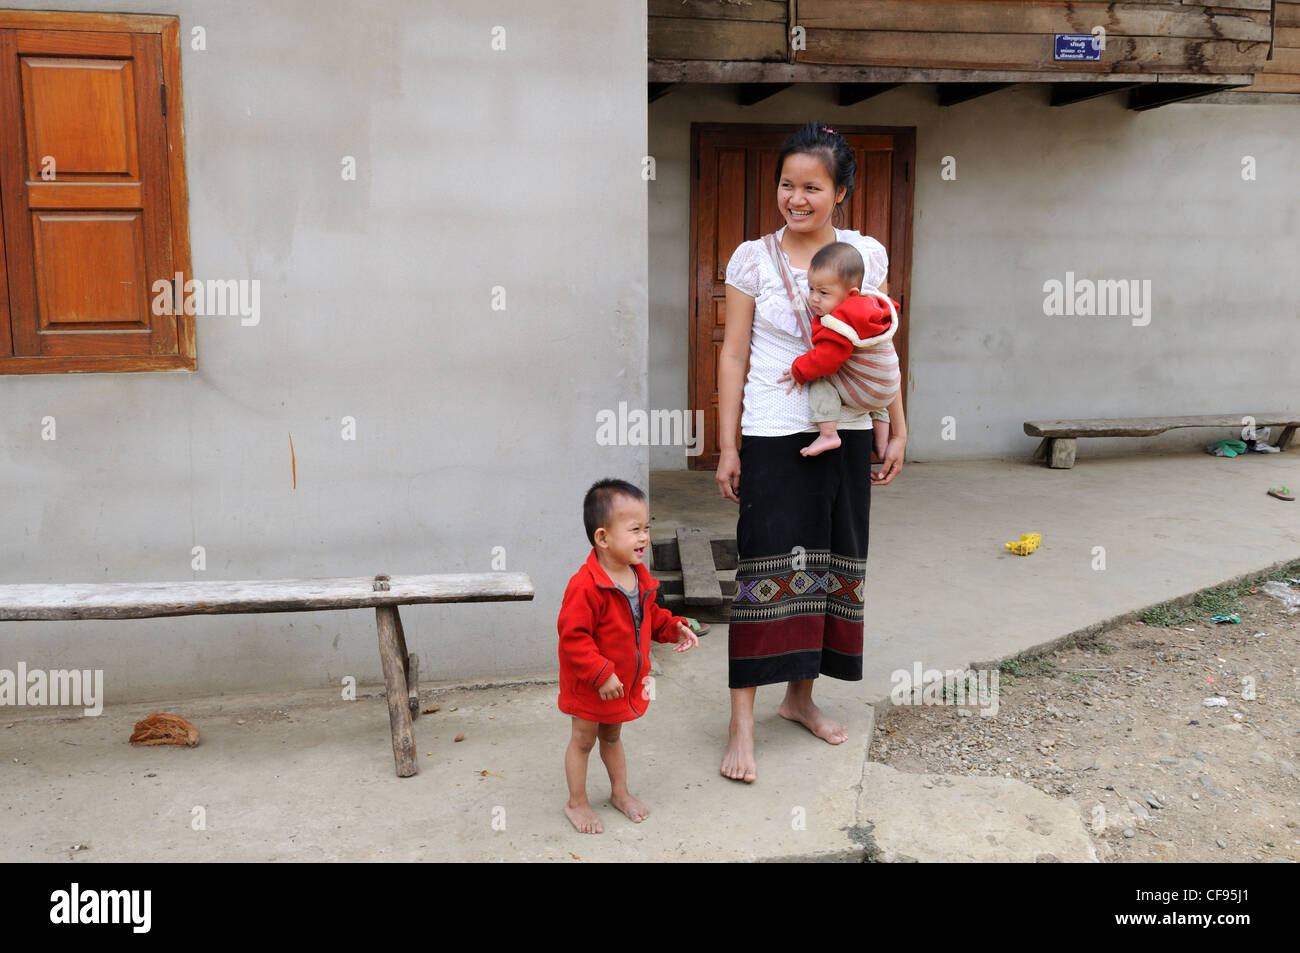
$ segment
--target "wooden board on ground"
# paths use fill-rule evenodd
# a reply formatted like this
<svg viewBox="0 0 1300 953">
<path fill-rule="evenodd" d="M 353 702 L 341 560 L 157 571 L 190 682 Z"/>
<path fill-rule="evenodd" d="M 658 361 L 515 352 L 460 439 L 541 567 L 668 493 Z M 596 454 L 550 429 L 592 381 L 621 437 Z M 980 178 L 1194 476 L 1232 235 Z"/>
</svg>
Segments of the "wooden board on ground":
<svg viewBox="0 0 1300 953">
<path fill-rule="evenodd" d="M 686 606 L 716 606 L 723 602 L 722 592 L 716 576 L 717 572 L 710 540 L 704 530 L 696 528 L 678 528 L 676 532 Z"/>
</svg>

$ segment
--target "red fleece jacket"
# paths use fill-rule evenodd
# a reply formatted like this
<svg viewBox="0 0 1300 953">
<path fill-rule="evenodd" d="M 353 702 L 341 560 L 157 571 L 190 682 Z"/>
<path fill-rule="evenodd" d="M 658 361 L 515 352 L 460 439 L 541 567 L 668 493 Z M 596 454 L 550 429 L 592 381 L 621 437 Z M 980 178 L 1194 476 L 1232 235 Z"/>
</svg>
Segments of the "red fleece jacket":
<svg viewBox="0 0 1300 953">
<path fill-rule="evenodd" d="M 599 564 L 594 548 L 583 567 L 569 580 L 558 617 L 560 678 L 559 708 L 562 712 L 603 724 L 622 723 L 643 716 L 650 700 L 644 683 L 650 672 L 650 641 L 677 643 L 679 636 L 677 623 L 686 623 L 653 601 L 658 585 L 643 564 L 634 565 L 642 609 L 641 626 L 635 627 L 630 601 Z M 602 701 L 597 689 L 614 673 L 623 685 L 624 696 Z"/>
<path fill-rule="evenodd" d="M 814 315 L 812 329 L 812 348 L 794 361 L 790 375 L 801 384 L 807 384 L 810 380 L 836 373 L 858 345 L 842 334 L 823 325 L 822 319 Z M 862 342 L 886 332 L 890 325 L 891 317 L 887 304 L 872 295 L 851 295 L 827 316 L 848 325 Z M 895 309 L 899 309 L 898 302 L 894 301 Z"/>
</svg>

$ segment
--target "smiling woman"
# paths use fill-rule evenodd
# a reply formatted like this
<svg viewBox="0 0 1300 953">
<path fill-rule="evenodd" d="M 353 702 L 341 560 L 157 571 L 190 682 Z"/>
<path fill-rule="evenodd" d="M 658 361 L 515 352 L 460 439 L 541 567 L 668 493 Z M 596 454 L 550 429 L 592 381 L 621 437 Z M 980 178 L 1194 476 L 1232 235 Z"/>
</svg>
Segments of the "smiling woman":
<svg viewBox="0 0 1300 953">
<path fill-rule="evenodd" d="M 796 290 L 808 296 L 807 269 L 818 250 L 839 240 L 860 251 L 865 267 L 861 290 L 884 289 L 888 263 L 883 246 L 873 238 L 832 226 L 832 216 L 852 195 L 857 163 L 844 137 L 822 123 L 809 123 L 787 139 L 776 163 L 776 203 L 786 224 L 775 233 L 770 255 L 762 239 L 740 244 L 727 267 L 726 324 L 718 371 L 721 454 L 716 476 L 721 494 L 739 504 L 737 592 L 729 628 L 730 731 L 720 773 L 750 783 L 757 778 L 753 731 L 753 708 L 757 685 L 787 683 L 780 713 L 832 745 L 847 740 L 847 727 L 824 714 L 812 700 L 813 680 L 823 674 L 846 680 L 861 680 L 870 484 L 887 485 L 901 469 L 907 433 L 900 392 L 889 407 L 891 429 L 881 471 L 871 473 L 871 416 L 864 411 L 845 408 L 838 422 L 842 446 L 815 457 L 799 453 L 811 431 L 807 392 L 788 392 L 781 378 L 808 348 L 808 333 L 793 299 Z M 734 435 L 739 421 L 743 443 L 738 450 Z"/>
</svg>

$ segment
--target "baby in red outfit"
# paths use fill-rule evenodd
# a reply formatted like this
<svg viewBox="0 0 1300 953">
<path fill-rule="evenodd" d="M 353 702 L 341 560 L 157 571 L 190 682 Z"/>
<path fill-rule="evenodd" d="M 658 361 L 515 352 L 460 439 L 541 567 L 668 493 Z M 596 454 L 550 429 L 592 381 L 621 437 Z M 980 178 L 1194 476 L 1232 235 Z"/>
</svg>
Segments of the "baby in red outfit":
<svg viewBox="0 0 1300 953">
<path fill-rule="evenodd" d="M 560 678 L 559 709 L 572 717 L 571 737 L 564 760 L 570 797 L 564 811 L 579 833 L 602 833 L 603 827 L 590 805 L 585 788 L 589 756 L 598 739 L 600 755 L 610 777 L 612 804 L 636 823 L 646 819 L 650 810 L 628 792 L 625 755 L 621 742 L 621 723 L 642 717 L 652 696 L 650 641 L 676 643 L 674 651 L 684 652 L 700 643 L 684 618 L 674 616 L 655 602 L 657 583 L 643 564 L 649 542 L 649 516 L 644 492 L 626 481 L 606 479 L 593 484 L 584 501 L 584 523 L 593 548 L 583 567 L 569 580 L 558 619 Z"/>
<path fill-rule="evenodd" d="M 841 446 L 837 424 L 843 408 L 871 411 L 875 454 L 883 459 L 888 441 L 889 422 L 886 410 L 901 386 L 898 359 L 891 340 L 897 324 L 882 296 L 862 295 L 859 290 L 865 271 L 861 253 L 849 243 L 838 242 L 825 246 L 811 260 L 808 272 L 808 307 L 813 314 L 812 349 L 800 356 L 778 380 L 791 382 L 787 392 L 808 383 L 810 419 L 817 427 L 820 435 L 800 453 L 809 457 Z M 852 358 L 860 380 L 851 393 L 842 391 L 831 378 Z M 890 299 L 896 312 L 899 305 Z"/>
</svg>

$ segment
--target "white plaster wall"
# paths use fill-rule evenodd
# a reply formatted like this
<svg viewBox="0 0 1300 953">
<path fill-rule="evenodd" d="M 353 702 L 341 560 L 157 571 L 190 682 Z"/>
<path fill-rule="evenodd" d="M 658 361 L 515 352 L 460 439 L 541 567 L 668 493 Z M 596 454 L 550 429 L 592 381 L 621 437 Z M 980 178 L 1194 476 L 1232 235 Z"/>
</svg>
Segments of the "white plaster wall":
<svg viewBox="0 0 1300 953">
<path fill-rule="evenodd" d="M 645 4 L 568 0 L 563 7 L 513 0 L 474 3 L 175 0 L 165 10 L 181 17 L 186 138 L 194 273 L 201 278 L 256 278 L 262 282 L 262 323 L 244 328 L 235 318 L 197 318 L 197 373 L 0 376 L 1 582 L 263 578 L 490 570 L 494 546 L 506 547 L 507 569 L 530 572 L 538 592 L 533 604 L 415 607 L 402 610 L 425 680 L 554 671 L 555 620 L 564 585 L 588 553 L 579 508 L 591 481 L 609 474 L 646 483 L 646 448 L 596 446 L 596 413 L 624 401 L 644 406 L 647 338 L 645 139 Z M 373 612 L 357 612 L 3 625 L 0 666 L 103 668 L 110 701 L 240 689 L 309 687 L 380 678 Z M 79 0 L 68 9 L 133 12 L 136 3 Z M 190 570 L 194 545 L 207 547 L 207 572 Z M 340 178 L 344 155 L 358 159 L 358 181 Z M 187 46 L 193 26 L 206 28 L 206 52 Z M 358 440 L 341 440 L 342 417 L 356 417 Z M 58 440 L 42 442 L 40 420 L 56 418 Z M 506 288 L 507 311 L 490 309 L 491 288 Z M 489 48 L 495 25 L 506 27 L 506 52 Z M 298 489 L 291 489 L 289 434 L 296 450 Z"/>
<path fill-rule="evenodd" d="M 1029 419 L 1300 410 L 1300 376 L 1295 372 L 1300 313 L 1300 124 L 1297 106 L 1180 104 L 1143 112 L 1128 111 L 1121 95 L 1051 109 L 1044 87 L 1015 87 L 953 107 L 938 108 L 933 85 L 901 87 L 852 107 L 836 107 L 832 85 L 795 86 L 751 108 L 736 106 L 733 87 L 682 86 L 650 105 L 650 149 L 659 162 L 650 195 L 650 399 L 653 406 L 683 406 L 688 394 L 689 139 L 691 122 L 799 123 L 816 118 L 834 123 L 917 127 L 917 154 L 909 331 L 908 458 L 916 461 L 1028 456 L 1037 444 L 1021 427 Z M 1150 279 L 1153 298 L 1150 325 L 1137 328 L 1128 317 L 1044 315 L 1044 283 L 1069 271 L 1079 279 Z M 1081 454 L 1155 452 L 1201 445 L 1229 433 L 1191 430 L 1138 440 L 1081 441 Z M 652 449 L 652 468 L 684 468 L 680 454 Z M 1258 180 L 1242 181 L 1243 156 L 1256 158 Z M 939 178 L 943 156 L 956 158 L 956 180 Z M 956 440 L 942 440 L 942 420 L 956 418 Z"/>
</svg>

